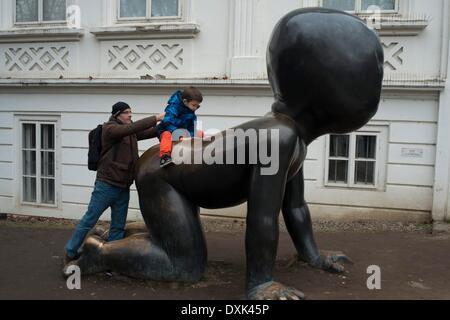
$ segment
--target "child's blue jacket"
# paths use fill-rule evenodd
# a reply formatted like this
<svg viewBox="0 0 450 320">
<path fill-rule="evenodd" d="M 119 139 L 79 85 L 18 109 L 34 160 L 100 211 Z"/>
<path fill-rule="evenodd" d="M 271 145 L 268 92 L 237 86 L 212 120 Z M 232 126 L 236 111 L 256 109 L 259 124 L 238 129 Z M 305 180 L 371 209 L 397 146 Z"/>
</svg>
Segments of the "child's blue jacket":
<svg viewBox="0 0 450 320">
<path fill-rule="evenodd" d="M 164 131 L 168 131 L 172 133 L 178 129 L 185 129 L 189 131 L 191 137 L 195 137 L 195 123 L 197 119 L 195 112 L 191 110 L 185 106 L 182 100 L 182 95 L 181 91 L 177 91 L 169 98 L 168 105 L 165 110 L 166 113 L 164 118 L 158 126 L 158 136 L 160 136 Z"/>
</svg>

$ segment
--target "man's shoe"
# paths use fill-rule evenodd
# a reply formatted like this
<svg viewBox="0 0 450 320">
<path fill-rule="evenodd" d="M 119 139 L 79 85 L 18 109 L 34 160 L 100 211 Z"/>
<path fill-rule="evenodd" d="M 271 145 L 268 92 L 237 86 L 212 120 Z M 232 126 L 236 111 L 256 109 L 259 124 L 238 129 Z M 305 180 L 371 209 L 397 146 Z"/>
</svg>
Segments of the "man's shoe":
<svg viewBox="0 0 450 320">
<path fill-rule="evenodd" d="M 169 155 L 166 154 L 162 156 L 160 160 L 160 167 L 162 168 L 170 165 L 174 163 L 173 162 L 172 159 L 170 155 Z"/>
<path fill-rule="evenodd" d="M 79 255 L 73 256 L 75 257 L 70 257 L 66 252 L 64 255 L 64 264 L 65 266 L 69 264 L 69 263 L 78 259 L 79 257 Z"/>
</svg>

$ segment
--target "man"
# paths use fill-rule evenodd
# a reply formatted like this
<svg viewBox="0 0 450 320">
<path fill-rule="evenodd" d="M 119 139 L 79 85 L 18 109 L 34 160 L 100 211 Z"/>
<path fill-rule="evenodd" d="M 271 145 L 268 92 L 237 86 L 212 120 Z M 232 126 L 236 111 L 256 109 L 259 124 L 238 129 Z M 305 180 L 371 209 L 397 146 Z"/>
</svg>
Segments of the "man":
<svg viewBox="0 0 450 320">
<path fill-rule="evenodd" d="M 78 251 L 88 233 L 95 225 L 102 214 L 107 208 L 111 206 L 111 222 L 108 241 L 121 240 L 124 236 L 124 232 L 130 195 L 130 188 L 134 179 L 134 166 L 139 157 L 137 141 L 156 137 L 156 123 L 164 118 L 164 114 L 148 117 L 135 122 L 131 122 L 132 114 L 130 106 L 123 102 L 118 102 L 112 106 L 112 115 L 107 123 L 102 126 L 102 148 L 101 157 L 98 164 L 97 175 L 94 189 L 92 193 L 88 209 L 77 226 L 75 231 L 65 247 L 65 264 L 78 258 Z"/>
</svg>

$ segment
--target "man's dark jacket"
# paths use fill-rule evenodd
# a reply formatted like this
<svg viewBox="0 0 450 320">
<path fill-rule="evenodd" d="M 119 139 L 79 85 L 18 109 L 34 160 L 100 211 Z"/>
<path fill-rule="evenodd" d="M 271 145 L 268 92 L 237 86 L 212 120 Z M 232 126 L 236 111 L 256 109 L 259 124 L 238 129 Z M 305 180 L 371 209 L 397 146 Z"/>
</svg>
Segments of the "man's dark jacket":
<svg viewBox="0 0 450 320">
<path fill-rule="evenodd" d="M 108 122 L 104 123 L 102 131 L 102 152 L 97 171 L 97 179 L 119 187 L 126 188 L 132 185 L 134 178 L 134 170 L 136 162 L 139 158 L 137 141 L 157 137 L 156 128 L 157 120 L 155 116 L 151 116 L 129 124 L 125 124 L 112 116 Z"/>
</svg>

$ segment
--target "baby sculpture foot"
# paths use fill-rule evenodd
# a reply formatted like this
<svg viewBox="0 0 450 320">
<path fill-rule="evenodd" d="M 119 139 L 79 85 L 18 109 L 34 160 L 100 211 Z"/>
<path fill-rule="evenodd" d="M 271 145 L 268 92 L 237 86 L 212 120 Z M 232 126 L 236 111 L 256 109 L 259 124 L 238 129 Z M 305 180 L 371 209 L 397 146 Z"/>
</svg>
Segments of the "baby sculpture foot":
<svg viewBox="0 0 450 320">
<path fill-rule="evenodd" d="M 300 257 L 299 260 L 306 262 L 315 268 L 321 269 L 328 272 L 335 273 L 342 273 L 345 269 L 343 263 L 353 264 L 352 260 L 348 257 L 342 252 L 338 251 L 321 251 L 319 257 L 313 261 L 306 261 Z"/>
<path fill-rule="evenodd" d="M 247 295 L 248 299 L 253 300 L 301 300 L 305 299 L 305 295 L 301 292 L 292 287 L 288 287 L 278 282 L 270 281 L 255 287 L 248 291 Z"/>
<path fill-rule="evenodd" d="M 101 226 L 96 226 L 87 234 L 86 239 L 91 236 L 94 235 L 98 236 L 104 240 L 107 241 L 109 234 L 109 230 Z"/>
<path fill-rule="evenodd" d="M 96 235 L 92 235 L 87 238 L 84 243 L 81 256 L 76 260 L 72 261 L 65 266 L 63 270 L 63 275 L 67 277 L 71 275 L 71 266 L 78 266 L 81 270 L 82 274 L 92 274 L 100 272 L 106 270 L 102 264 L 101 249 L 105 242 L 103 239 Z"/>
</svg>

